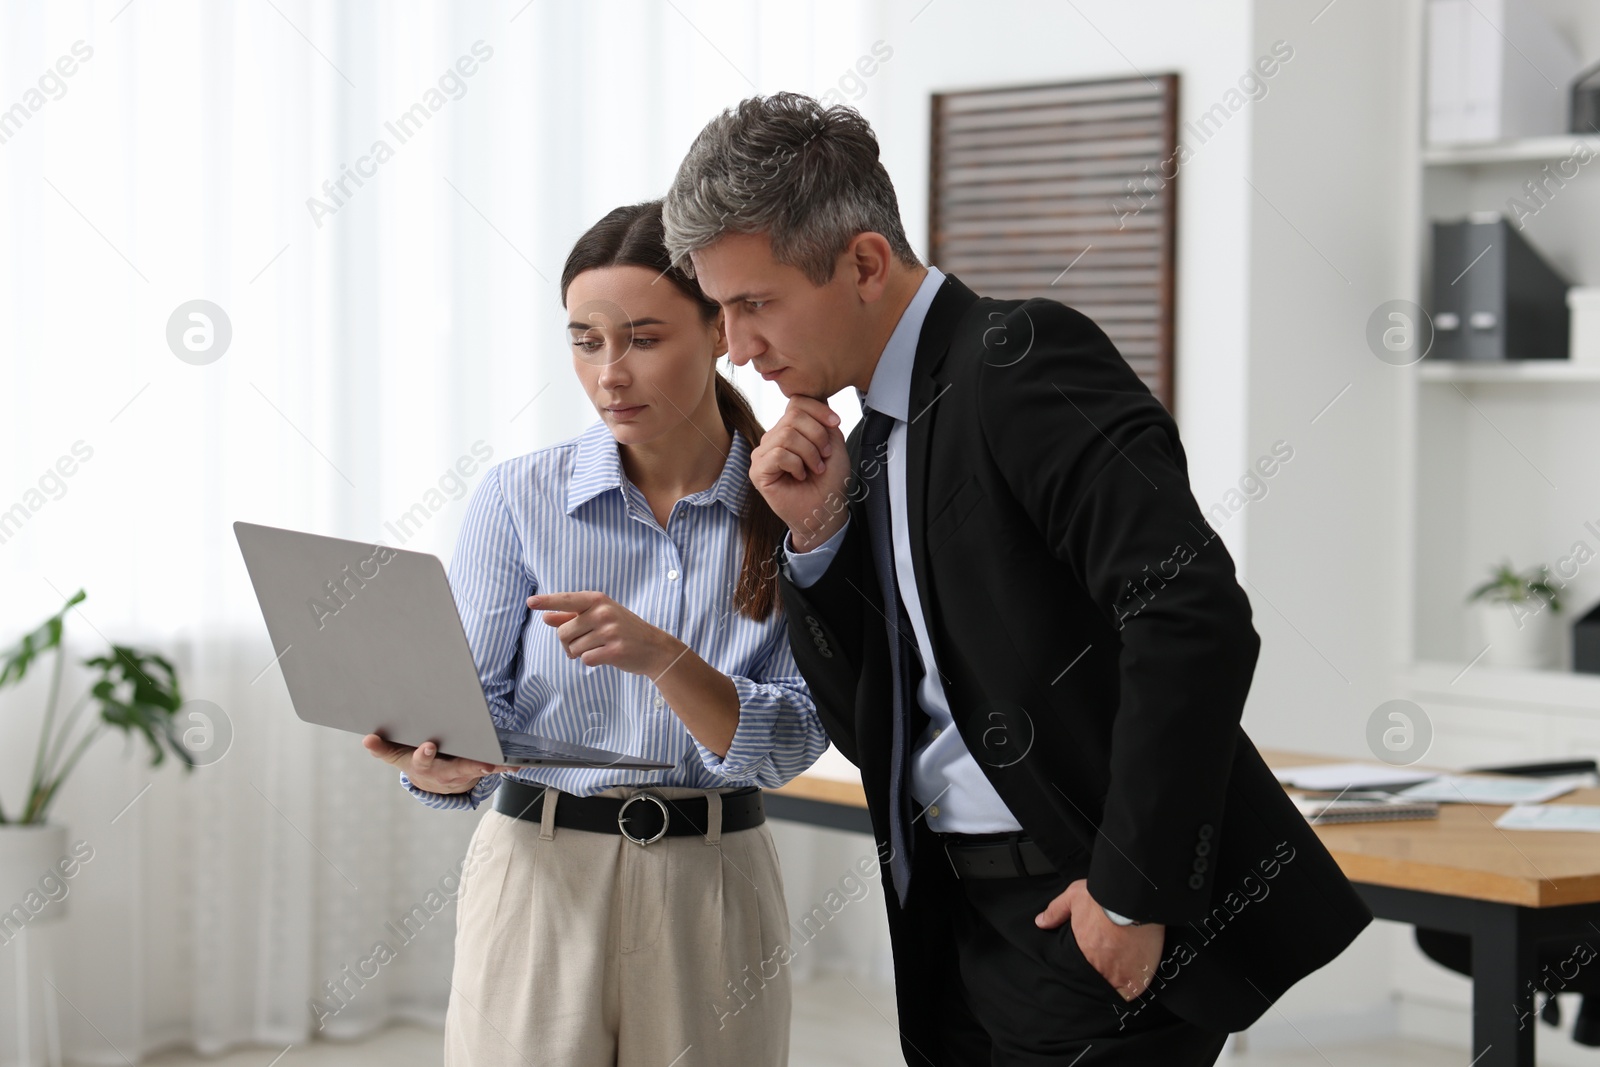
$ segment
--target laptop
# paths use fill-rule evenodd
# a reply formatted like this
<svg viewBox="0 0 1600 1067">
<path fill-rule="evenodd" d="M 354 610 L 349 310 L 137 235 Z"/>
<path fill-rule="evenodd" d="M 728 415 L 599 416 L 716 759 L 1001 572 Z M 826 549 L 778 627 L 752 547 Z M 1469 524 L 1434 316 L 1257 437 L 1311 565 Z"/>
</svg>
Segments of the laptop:
<svg viewBox="0 0 1600 1067">
<path fill-rule="evenodd" d="M 430 554 L 238 521 L 233 526 L 297 715 L 305 721 L 361 735 L 376 733 L 393 742 L 414 746 L 434 740 L 440 753 L 498 765 L 614 768 L 648 770 L 668 769 L 675 765 L 499 727 L 492 717 L 441 560 Z"/>
</svg>

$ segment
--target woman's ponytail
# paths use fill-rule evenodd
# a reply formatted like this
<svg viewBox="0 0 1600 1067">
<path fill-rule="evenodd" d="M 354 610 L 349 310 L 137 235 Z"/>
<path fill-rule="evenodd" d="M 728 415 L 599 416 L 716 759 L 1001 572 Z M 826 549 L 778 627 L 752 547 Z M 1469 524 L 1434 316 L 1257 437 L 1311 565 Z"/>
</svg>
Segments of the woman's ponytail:
<svg viewBox="0 0 1600 1067">
<path fill-rule="evenodd" d="M 747 617 L 758 621 L 767 619 L 778 605 L 777 587 L 778 555 L 786 528 L 759 492 L 751 485 L 740 518 L 743 558 L 734 597 L 735 608 Z M 716 401 L 725 425 L 743 435 L 753 450 L 759 443 L 765 431 L 756 417 L 746 396 L 718 371 L 715 375 Z"/>
</svg>

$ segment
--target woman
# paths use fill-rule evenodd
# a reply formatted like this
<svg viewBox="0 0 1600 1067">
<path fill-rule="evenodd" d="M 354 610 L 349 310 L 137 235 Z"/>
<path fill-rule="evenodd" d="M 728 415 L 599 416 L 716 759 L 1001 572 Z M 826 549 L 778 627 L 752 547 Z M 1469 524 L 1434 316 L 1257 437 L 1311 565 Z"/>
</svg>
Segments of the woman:
<svg viewBox="0 0 1600 1067">
<path fill-rule="evenodd" d="M 582 236 L 568 258 L 561 280 L 576 373 L 601 419 L 573 440 L 495 465 L 472 495 L 450 568 L 451 584 L 494 718 L 503 726 L 675 763 L 671 771 L 505 767 L 440 757 L 433 742 L 412 750 L 369 734 L 363 743 L 379 757 L 404 768 L 401 784 L 433 807 L 475 808 L 493 792 L 496 802 L 475 831 L 458 898 L 456 957 L 445 1035 L 447 1065 L 786 1064 L 790 1014 L 786 909 L 775 850 L 760 812 L 758 786 L 778 786 L 807 768 L 827 745 L 812 699 L 791 657 L 773 561 L 785 529 L 748 481 L 749 454 L 764 433 L 745 399 L 715 368 L 727 345 L 719 309 L 666 255 L 658 200 L 614 210 Z"/>
</svg>

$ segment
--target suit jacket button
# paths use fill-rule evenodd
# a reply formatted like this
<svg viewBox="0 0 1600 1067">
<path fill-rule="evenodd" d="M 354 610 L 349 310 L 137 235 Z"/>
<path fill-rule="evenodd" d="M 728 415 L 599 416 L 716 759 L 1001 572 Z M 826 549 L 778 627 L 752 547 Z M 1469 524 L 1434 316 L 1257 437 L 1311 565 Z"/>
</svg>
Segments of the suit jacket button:
<svg viewBox="0 0 1600 1067">
<path fill-rule="evenodd" d="M 1209 842 L 1203 840 L 1196 845 L 1195 852 L 1196 856 L 1203 856 L 1208 854 L 1210 849 Z"/>
<path fill-rule="evenodd" d="M 1198 874 L 1206 869 L 1208 862 L 1204 857 L 1197 857 L 1193 862 L 1193 869 Z"/>
<path fill-rule="evenodd" d="M 1203 824 L 1198 831 L 1198 835 L 1202 840 L 1209 839 L 1213 833 L 1213 828 L 1211 824 Z"/>
<path fill-rule="evenodd" d="M 1200 890 L 1204 885 L 1204 879 L 1201 874 L 1195 873 L 1189 879 L 1188 884 L 1191 889 Z"/>
</svg>

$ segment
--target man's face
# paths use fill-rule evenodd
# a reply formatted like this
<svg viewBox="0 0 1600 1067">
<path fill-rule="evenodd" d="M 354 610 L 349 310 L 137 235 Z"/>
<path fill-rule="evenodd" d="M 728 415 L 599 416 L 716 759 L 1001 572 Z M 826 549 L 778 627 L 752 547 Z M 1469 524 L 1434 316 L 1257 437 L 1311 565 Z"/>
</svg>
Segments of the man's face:
<svg viewBox="0 0 1600 1067">
<path fill-rule="evenodd" d="M 856 379 L 863 360 L 871 358 L 862 341 L 870 332 L 848 251 L 842 254 L 831 279 L 822 286 L 814 285 L 799 268 L 776 262 L 766 234 L 731 234 L 690 255 L 702 290 L 723 307 L 730 359 L 736 366 L 752 363 L 765 379 L 775 381 L 785 396 L 802 395 L 825 399 Z"/>
</svg>

